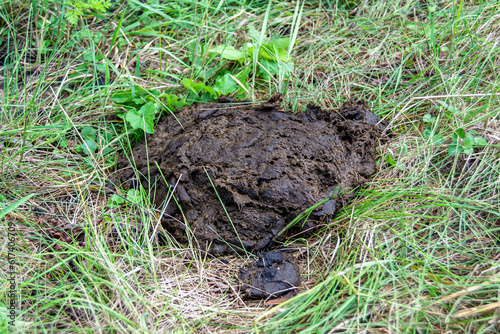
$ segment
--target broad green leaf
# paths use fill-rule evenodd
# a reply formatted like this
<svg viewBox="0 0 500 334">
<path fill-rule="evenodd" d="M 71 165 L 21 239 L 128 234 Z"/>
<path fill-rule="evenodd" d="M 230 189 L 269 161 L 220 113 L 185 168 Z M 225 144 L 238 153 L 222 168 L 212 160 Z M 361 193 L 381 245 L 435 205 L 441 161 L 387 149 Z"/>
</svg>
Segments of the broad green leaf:
<svg viewBox="0 0 500 334">
<path fill-rule="evenodd" d="M 131 91 L 122 91 L 115 93 L 110 99 L 116 103 L 121 104 L 129 101 L 132 99 L 132 95 Z"/>
<path fill-rule="evenodd" d="M 90 62 L 94 60 L 96 58 L 94 58 L 95 56 L 93 52 L 89 50 L 90 51 L 85 52 L 83 55 L 84 60 L 89 61 L 90 61 Z"/>
<path fill-rule="evenodd" d="M 284 62 L 288 61 L 287 56 L 288 58 L 288 53 L 286 50 L 282 49 L 277 49 L 273 48 L 271 44 L 266 44 L 261 48 L 260 52 L 260 56 L 268 60 L 278 60 L 278 59 Z"/>
<path fill-rule="evenodd" d="M 208 86 L 203 85 L 202 89 L 201 90 L 201 91 L 209 93 L 212 96 L 210 97 L 217 98 L 218 96 L 218 95 L 213 88 L 212 88 Z"/>
<path fill-rule="evenodd" d="M 286 37 L 288 38 L 280 38 L 273 41 L 272 44 L 273 44 L 279 49 L 286 49 L 289 47 L 290 43 L 290 38 Z"/>
<path fill-rule="evenodd" d="M 257 31 L 253 25 L 252 24 L 249 28 L 249 35 L 253 41 L 254 42 L 255 42 L 259 41 L 260 37 L 260 33 Z"/>
<path fill-rule="evenodd" d="M 96 70 L 100 72 L 105 73 L 107 69 L 106 66 L 106 64 L 96 64 L 95 66 Z"/>
<path fill-rule="evenodd" d="M 148 102 L 141 107 L 138 111 L 134 109 L 130 109 L 127 113 L 125 117 L 128 122 L 129 122 L 133 129 L 137 129 L 141 128 L 147 133 L 151 134 L 154 133 L 154 123 L 153 125 L 154 116 L 157 110 L 153 102 Z"/>
<path fill-rule="evenodd" d="M 428 128 L 424 129 L 423 134 L 424 138 L 428 139 L 428 137 L 429 139 L 432 133 L 431 128 L 432 127 L 426 127 Z"/>
<path fill-rule="evenodd" d="M 231 77 L 229 72 L 228 72 L 222 76 L 217 77 L 216 82 L 214 86 L 215 92 L 216 90 L 219 94 L 226 95 L 232 93 L 238 89 L 238 85 Z"/>
<path fill-rule="evenodd" d="M 221 45 L 214 47 L 209 50 L 209 53 L 215 53 L 219 54 L 222 58 L 230 60 L 243 60 L 245 57 L 245 53 L 236 49 L 232 46 L 228 45 Z"/>
<path fill-rule="evenodd" d="M 464 129 L 462 128 L 460 128 L 456 130 L 457 135 L 461 138 L 465 138 L 466 135 Z"/>
<path fill-rule="evenodd" d="M 485 138 L 479 136 L 475 136 L 475 144 L 479 146 L 486 146 L 488 144 Z"/>
<path fill-rule="evenodd" d="M 96 132 L 94 128 L 93 127 L 85 126 L 87 127 L 83 127 L 81 131 L 81 134 L 84 139 L 94 139 L 96 138 L 95 134 Z"/>
<path fill-rule="evenodd" d="M 270 61 L 266 59 L 261 59 L 259 63 L 263 66 L 259 68 L 259 72 L 262 78 L 266 80 L 270 80 L 270 76 L 275 76 L 278 72 L 278 66 L 275 61 Z"/>
<path fill-rule="evenodd" d="M 287 77 L 289 77 L 290 74 L 294 72 L 294 63 L 290 61 L 290 62 L 283 63 L 279 64 L 279 66 L 280 70 L 284 72 L 284 76 Z"/>
<path fill-rule="evenodd" d="M 167 107 L 171 110 L 169 111 L 174 111 L 183 107 L 184 106 L 188 105 L 185 100 L 175 95 L 171 94 L 167 95 L 166 96 Z"/>
<path fill-rule="evenodd" d="M 184 78 L 181 82 L 181 83 L 188 91 L 192 91 L 193 93 L 198 94 L 202 89 L 204 85 L 203 83 L 197 83 L 192 80 L 188 78 Z"/>
<path fill-rule="evenodd" d="M 251 70 L 251 68 L 250 67 L 246 67 L 240 72 L 236 75 L 236 78 L 241 81 L 239 82 L 245 83 L 246 80 Z"/>
<path fill-rule="evenodd" d="M 80 147 L 85 154 L 89 155 L 92 153 L 94 153 L 97 147 L 97 145 L 95 141 L 90 139 L 86 139 L 85 141 L 84 139 L 85 144 L 80 144 Z"/>
</svg>

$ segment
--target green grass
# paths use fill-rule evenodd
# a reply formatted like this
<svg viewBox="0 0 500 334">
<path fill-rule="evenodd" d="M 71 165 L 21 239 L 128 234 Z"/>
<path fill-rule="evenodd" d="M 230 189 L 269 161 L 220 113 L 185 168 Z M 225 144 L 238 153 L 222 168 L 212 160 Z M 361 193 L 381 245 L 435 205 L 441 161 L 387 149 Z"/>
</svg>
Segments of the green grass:
<svg viewBox="0 0 500 334">
<path fill-rule="evenodd" d="M 500 165 L 499 106 L 500 86 L 499 1 L 422 2 L 418 1 L 348 1 L 274 2 L 270 1 L 227 1 L 127 2 L 115 11 L 82 18 L 74 27 L 65 20 L 62 1 L 0 1 L 0 59 L 8 58 L 0 65 L 0 186 L 1 248 L 0 332 L 7 332 L 4 307 L 8 302 L 8 226 L 15 226 L 17 332 L 140 333 L 189 332 L 329 333 L 334 332 L 453 333 L 494 333 L 499 330 Z M 236 292 L 238 269 L 247 258 L 227 257 L 228 264 L 199 252 L 194 239 L 186 247 L 169 238 L 158 223 L 158 209 L 152 208 L 153 194 L 144 193 L 140 202 L 130 198 L 114 208 L 107 203 L 114 193 L 127 198 L 127 192 L 114 187 L 109 180 L 119 155 L 144 136 L 130 133 L 128 124 L 116 116 L 126 110 L 109 99 L 116 93 L 134 85 L 188 98 L 181 80 L 187 78 L 213 86 L 220 70 L 240 71 L 250 67 L 248 99 L 264 100 L 276 92 L 285 92 L 284 107 L 299 113 L 309 101 L 334 110 L 350 97 L 368 100 L 372 110 L 390 124 L 389 138 L 379 146 L 378 172 L 355 199 L 310 239 L 289 240 L 288 244 L 301 250 L 303 293 L 273 308 L 241 301 Z M 257 53 L 240 64 L 209 54 L 209 48 L 225 44 L 239 48 L 253 39 L 260 45 L 266 37 L 291 37 L 293 48 L 290 52 L 295 68 L 289 79 L 282 70 L 268 81 L 256 75 L 259 66 Z M 473 155 L 448 156 L 448 149 L 458 129 L 483 137 L 488 145 L 475 147 Z M 81 151 L 90 127 L 97 147 L 91 156 Z M 60 239 L 73 232 L 79 238 L 70 244 Z M 431 124 L 423 121 L 426 113 L 437 119 Z M 252 24 L 259 35 L 252 39 L 249 28 Z"/>
</svg>

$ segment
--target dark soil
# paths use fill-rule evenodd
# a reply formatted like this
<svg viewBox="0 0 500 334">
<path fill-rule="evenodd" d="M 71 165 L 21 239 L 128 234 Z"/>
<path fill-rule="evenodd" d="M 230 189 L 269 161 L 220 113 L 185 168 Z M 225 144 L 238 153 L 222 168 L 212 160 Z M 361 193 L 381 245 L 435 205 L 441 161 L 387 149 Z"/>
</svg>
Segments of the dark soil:
<svg viewBox="0 0 500 334">
<path fill-rule="evenodd" d="M 277 236 L 299 213 L 329 197 L 333 198 L 315 210 L 306 223 L 289 230 L 290 234 L 312 229 L 342 206 L 353 197 L 353 189 L 363 184 L 375 171 L 376 148 L 381 131 L 378 117 L 371 113 L 365 102 L 348 102 L 337 111 L 327 111 L 310 104 L 304 112 L 297 115 L 279 108 L 280 97 L 276 96 L 266 103 L 237 105 L 219 104 L 200 104 L 182 109 L 174 116 L 164 117 L 147 138 L 147 143 L 138 143 L 133 148 L 133 156 L 138 174 L 131 169 L 127 157 L 119 159 L 118 177 L 125 188 L 137 186 L 137 174 L 144 188 L 154 190 L 154 203 L 159 209 L 165 203 L 171 189 L 178 182 L 174 192 L 177 203 L 173 200 L 169 201 L 163 225 L 178 241 L 186 243 L 188 238 L 187 224 L 201 247 L 217 254 L 221 254 L 244 248 L 250 251 L 257 251 L 269 248 L 275 241 L 286 236 Z"/>
</svg>

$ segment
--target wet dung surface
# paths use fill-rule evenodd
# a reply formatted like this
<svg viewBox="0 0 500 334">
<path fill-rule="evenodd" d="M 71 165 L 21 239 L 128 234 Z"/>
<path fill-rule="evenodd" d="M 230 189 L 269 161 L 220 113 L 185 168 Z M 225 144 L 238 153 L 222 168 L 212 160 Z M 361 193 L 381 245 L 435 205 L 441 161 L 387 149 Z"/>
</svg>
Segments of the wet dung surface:
<svg viewBox="0 0 500 334">
<path fill-rule="evenodd" d="M 175 116 L 164 117 L 154 129 L 154 135 L 147 135 L 147 141 L 136 144 L 133 148 L 133 158 L 139 173 L 135 173 L 126 157 L 119 159 L 117 176 L 124 187 L 137 187 L 138 181 L 146 188 L 154 189 L 155 206 L 161 207 L 177 182 L 174 193 L 178 205 L 172 199 L 166 210 L 167 215 L 162 222 L 167 231 L 181 242 L 187 242 L 187 222 L 200 247 L 216 254 L 223 254 L 244 248 L 250 251 L 265 250 L 284 235 L 277 236 L 295 217 L 306 209 L 329 197 L 332 199 L 315 209 L 304 226 L 297 226 L 288 231 L 290 235 L 306 230 L 310 230 L 345 204 L 353 195 L 351 190 L 363 184 L 375 171 L 376 148 L 381 131 L 378 117 L 370 112 L 366 102 L 347 102 L 338 111 L 324 110 L 310 104 L 304 112 L 296 114 L 280 109 L 280 96 L 275 96 L 265 103 L 240 105 L 220 104 L 199 104 L 181 109 Z"/>
<path fill-rule="evenodd" d="M 298 267 L 294 264 L 292 259 L 288 259 L 288 254 L 277 251 L 273 251 L 260 254 L 258 260 L 247 268 L 242 270 L 239 278 L 244 288 L 246 298 L 251 299 L 276 298 L 291 292 L 295 292 L 300 283 Z"/>
</svg>

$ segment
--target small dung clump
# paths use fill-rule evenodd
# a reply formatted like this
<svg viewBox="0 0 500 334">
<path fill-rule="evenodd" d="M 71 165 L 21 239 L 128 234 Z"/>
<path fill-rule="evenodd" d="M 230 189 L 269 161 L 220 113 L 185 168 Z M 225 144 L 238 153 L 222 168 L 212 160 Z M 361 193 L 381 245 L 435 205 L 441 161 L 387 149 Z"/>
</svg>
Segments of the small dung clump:
<svg viewBox="0 0 500 334">
<path fill-rule="evenodd" d="M 286 232 L 292 234 L 311 229 L 344 205 L 354 195 L 351 190 L 363 184 L 375 171 L 376 148 L 381 131 L 380 119 L 370 111 L 366 102 L 348 102 L 337 111 L 328 111 L 309 104 L 305 111 L 297 114 L 280 109 L 281 96 L 275 96 L 266 102 L 258 104 L 199 104 L 181 109 L 175 116 L 166 116 L 155 126 L 154 133 L 133 147 L 133 161 L 138 171 L 132 170 L 128 157 L 122 157 L 118 163 L 118 177 L 124 188 L 137 187 L 139 182 L 146 188 L 153 187 L 155 205 L 160 209 L 173 189 L 176 201 L 169 202 L 162 224 L 180 242 L 187 243 L 189 232 L 195 236 L 201 248 L 216 254 L 223 254 L 244 249 L 254 252 L 267 249 L 286 235 L 281 231 L 301 212 L 327 198 L 332 199 L 317 208 L 309 217 L 306 224 L 301 223 Z"/>
<path fill-rule="evenodd" d="M 294 263 L 294 259 L 285 252 L 277 251 L 272 251 L 259 254 L 257 261 L 247 266 L 247 268 L 241 268 L 239 280 L 245 292 L 244 297 L 247 299 L 254 299 L 275 298 L 283 295 L 290 294 L 294 295 L 300 284 L 299 269 Z"/>
</svg>

